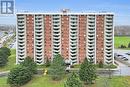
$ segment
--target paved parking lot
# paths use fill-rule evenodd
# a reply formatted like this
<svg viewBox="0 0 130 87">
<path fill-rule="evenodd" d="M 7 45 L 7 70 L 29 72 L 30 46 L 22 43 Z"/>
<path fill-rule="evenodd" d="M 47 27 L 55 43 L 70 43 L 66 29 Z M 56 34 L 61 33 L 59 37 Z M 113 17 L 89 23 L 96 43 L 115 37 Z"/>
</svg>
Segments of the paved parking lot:
<svg viewBox="0 0 130 87">
<path fill-rule="evenodd" d="M 128 60 L 128 63 L 130 63 L 130 55 L 125 54 L 125 53 L 130 52 L 130 50 L 126 50 L 118 49 L 114 49 L 114 52 L 119 54 L 123 54 L 123 55 L 127 56 Z"/>
<path fill-rule="evenodd" d="M 119 64 L 118 71 L 115 71 L 114 74 L 115 75 L 127 76 L 130 75 L 130 67 L 129 67 L 126 65 L 120 62 L 116 62 Z M 115 53 L 123 54 L 128 56 L 128 61 L 126 62 L 130 63 L 130 55 L 125 54 L 125 53 L 130 52 L 130 50 L 125 50 L 119 49 L 115 49 Z"/>
</svg>

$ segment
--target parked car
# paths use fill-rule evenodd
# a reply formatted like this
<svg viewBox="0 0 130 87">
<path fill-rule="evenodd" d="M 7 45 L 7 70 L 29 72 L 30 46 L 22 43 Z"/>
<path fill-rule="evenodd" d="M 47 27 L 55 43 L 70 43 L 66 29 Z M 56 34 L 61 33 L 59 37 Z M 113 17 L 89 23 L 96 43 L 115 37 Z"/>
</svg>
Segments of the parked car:
<svg viewBox="0 0 130 87">
<path fill-rule="evenodd" d="M 129 59 L 125 58 L 121 60 L 128 61 L 128 60 Z"/>
<path fill-rule="evenodd" d="M 128 55 L 119 53 L 114 53 L 114 58 L 118 58 L 124 61 L 128 61 Z"/>
<path fill-rule="evenodd" d="M 128 52 L 124 54 L 130 55 L 130 52 Z"/>
<path fill-rule="evenodd" d="M 129 60 L 128 59 L 128 56 L 127 55 L 123 55 L 121 59 L 125 61 Z"/>
</svg>

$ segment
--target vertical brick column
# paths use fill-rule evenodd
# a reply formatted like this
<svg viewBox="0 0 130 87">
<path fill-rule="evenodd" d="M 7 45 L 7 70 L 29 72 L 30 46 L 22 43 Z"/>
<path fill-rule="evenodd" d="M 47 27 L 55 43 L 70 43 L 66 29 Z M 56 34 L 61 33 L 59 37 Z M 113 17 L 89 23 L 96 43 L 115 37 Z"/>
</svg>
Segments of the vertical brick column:
<svg viewBox="0 0 130 87">
<path fill-rule="evenodd" d="M 97 15 L 96 18 L 96 59 L 98 64 L 101 60 L 103 63 L 104 59 L 104 16 L 102 15 Z"/>
<path fill-rule="evenodd" d="M 33 58 L 34 56 L 34 16 L 32 15 L 27 14 L 26 17 L 26 46 L 27 56 L 29 56 Z"/>
<path fill-rule="evenodd" d="M 79 57 L 78 55 L 79 61 L 79 63 L 83 62 L 85 57 L 86 57 L 86 31 L 87 27 L 86 29 L 87 25 L 86 27 L 87 20 L 87 16 L 83 15 L 80 15 L 79 18 L 79 28 L 78 32 L 79 30 L 78 38 L 79 36 L 78 46 L 79 44 L 78 48 L 79 46 L 78 51 Z"/>
<path fill-rule="evenodd" d="M 44 50 L 45 54 L 44 52 L 44 58 L 48 58 L 51 59 L 52 55 L 52 16 L 48 15 L 45 15 L 44 18 Z"/>
<path fill-rule="evenodd" d="M 69 16 L 65 15 L 62 15 L 61 20 L 61 49 L 62 47 L 61 52 L 62 56 L 66 59 L 70 58 L 69 57 Z"/>
</svg>

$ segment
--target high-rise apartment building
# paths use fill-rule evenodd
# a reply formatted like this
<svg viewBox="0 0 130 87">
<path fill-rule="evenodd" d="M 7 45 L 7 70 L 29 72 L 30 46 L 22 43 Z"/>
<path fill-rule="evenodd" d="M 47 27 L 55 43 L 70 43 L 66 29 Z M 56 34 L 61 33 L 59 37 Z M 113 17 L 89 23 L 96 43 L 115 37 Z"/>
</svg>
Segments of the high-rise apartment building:
<svg viewBox="0 0 130 87">
<path fill-rule="evenodd" d="M 114 63 L 113 50 L 114 50 L 113 41 L 114 37 L 113 22 L 113 13 L 71 13 L 64 11 L 65 12 L 57 13 L 17 13 L 17 50 L 16 63 L 22 62 L 26 56 L 28 56 L 32 57 L 37 64 L 43 64 L 47 58 L 51 60 L 53 60 L 54 56 L 58 53 L 62 55 L 64 59 L 69 60 L 74 64 L 79 63 L 81 63 L 84 59 L 85 58 L 92 58 L 94 63 L 98 63 L 101 61 L 106 64 Z"/>
</svg>

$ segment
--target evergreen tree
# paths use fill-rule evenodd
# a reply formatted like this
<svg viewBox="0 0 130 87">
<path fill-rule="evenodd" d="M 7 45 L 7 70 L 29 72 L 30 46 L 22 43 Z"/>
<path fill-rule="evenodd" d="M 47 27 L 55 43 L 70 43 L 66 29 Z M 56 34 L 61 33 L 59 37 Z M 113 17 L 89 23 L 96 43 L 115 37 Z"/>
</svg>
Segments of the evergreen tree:
<svg viewBox="0 0 130 87">
<path fill-rule="evenodd" d="M 52 63 L 49 70 L 49 74 L 51 75 L 53 80 L 60 80 L 61 78 L 65 73 L 65 63 L 61 55 L 59 54 L 57 54 L 53 59 Z"/>
<path fill-rule="evenodd" d="M 80 80 L 85 82 L 89 84 L 92 84 L 93 80 L 95 80 L 97 76 L 96 75 L 96 69 L 94 64 L 93 63 L 92 64 L 90 60 L 89 62 L 87 58 L 86 57 L 83 63 L 82 63 L 80 68 L 79 73 Z"/>
<path fill-rule="evenodd" d="M 99 68 L 103 68 L 103 62 L 101 60 L 99 63 Z"/>
<path fill-rule="evenodd" d="M 64 87 L 83 87 L 82 83 L 79 78 L 77 74 L 73 72 L 68 78 L 64 85 Z"/>
<path fill-rule="evenodd" d="M 4 53 L 9 57 L 11 54 L 11 52 L 9 48 L 5 47 L 1 47 L 0 50 Z"/>
<path fill-rule="evenodd" d="M 22 61 L 20 65 L 24 67 L 27 67 L 34 75 L 37 71 L 37 65 L 36 64 L 30 56 L 29 58 L 29 56 L 25 58 L 23 63 Z"/>
<path fill-rule="evenodd" d="M 47 57 L 46 60 L 45 66 L 48 67 L 52 64 L 51 63 L 49 59 Z"/>
<path fill-rule="evenodd" d="M 8 57 L 11 55 L 10 50 L 10 49 L 6 47 L 2 47 L 1 49 L 0 47 L 0 67 L 1 67 L 6 65 L 8 61 Z"/>
<path fill-rule="evenodd" d="M 19 66 L 11 70 L 8 76 L 7 83 L 9 83 L 11 87 L 18 87 L 25 84 L 29 81 L 31 80 L 32 76 L 32 74 L 30 70 L 26 67 L 23 67 Z"/>
<path fill-rule="evenodd" d="M 0 51 L 0 67 L 2 67 L 6 65 L 8 61 L 8 55 L 6 55 L 6 53 L 1 50 Z"/>
</svg>

